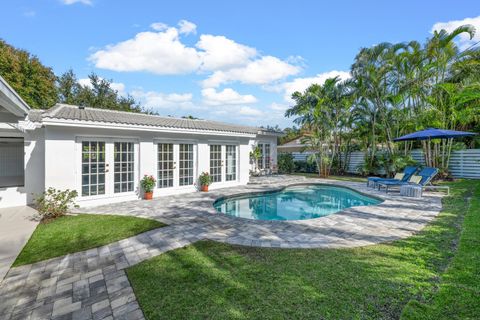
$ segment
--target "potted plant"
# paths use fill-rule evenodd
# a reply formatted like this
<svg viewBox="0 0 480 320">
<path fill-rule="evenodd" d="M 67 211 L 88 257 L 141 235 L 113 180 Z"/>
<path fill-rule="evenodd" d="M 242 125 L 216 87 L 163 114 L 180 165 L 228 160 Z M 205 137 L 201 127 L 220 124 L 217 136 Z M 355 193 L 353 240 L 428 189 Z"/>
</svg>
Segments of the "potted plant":
<svg viewBox="0 0 480 320">
<path fill-rule="evenodd" d="M 155 186 L 156 182 L 156 179 L 151 175 L 144 175 L 140 182 L 141 186 L 144 191 L 144 199 L 147 200 L 151 200 L 153 197 L 153 190 Z"/>
<path fill-rule="evenodd" d="M 212 183 L 212 179 L 208 172 L 202 172 L 199 178 L 199 182 L 201 187 L 201 191 L 206 192 L 208 191 L 208 186 Z"/>
</svg>

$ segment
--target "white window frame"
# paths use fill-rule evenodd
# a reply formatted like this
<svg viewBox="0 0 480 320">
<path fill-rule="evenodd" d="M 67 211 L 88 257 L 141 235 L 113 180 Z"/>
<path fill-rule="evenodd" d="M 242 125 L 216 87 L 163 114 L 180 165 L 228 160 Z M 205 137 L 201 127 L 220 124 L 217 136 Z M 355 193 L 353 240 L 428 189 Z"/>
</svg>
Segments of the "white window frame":
<svg viewBox="0 0 480 320">
<path fill-rule="evenodd" d="M 209 166 L 207 171 L 210 172 L 210 145 L 221 145 L 221 159 L 222 163 L 221 174 L 221 181 L 212 183 L 212 185 L 218 185 L 234 183 L 239 181 L 240 177 L 240 145 L 238 141 L 220 140 L 208 140 L 208 162 Z M 236 179 L 227 181 L 226 178 L 226 147 L 227 145 L 231 146 L 235 146 L 236 150 L 236 166 L 235 170 L 236 174 Z"/>
<path fill-rule="evenodd" d="M 139 142 L 137 138 L 125 137 L 97 136 L 79 136 L 75 138 L 75 181 L 76 189 L 81 200 L 92 200 L 115 197 L 122 197 L 132 195 L 136 195 L 139 187 Z M 96 141 L 105 143 L 105 163 L 107 172 L 105 174 L 105 194 L 85 196 L 82 195 L 82 143 L 88 141 Z M 132 142 L 134 145 L 134 184 L 133 191 L 117 193 L 114 192 L 114 142 Z"/>
<path fill-rule="evenodd" d="M 160 192 L 158 193 L 167 192 L 166 190 L 177 190 L 190 189 L 196 185 L 198 174 L 198 140 L 190 139 L 178 139 L 158 138 L 154 138 L 153 141 L 153 146 L 155 158 L 155 178 L 158 179 L 158 143 L 168 143 L 173 144 L 173 150 L 174 170 L 173 175 L 174 179 L 173 183 L 173 187 L 163 188 L 158 188 L 157 183 L 154 190 Z M 193 144 L 193 184 L 191 185 L 180 186 L 179 181 L 179 144 Z"/>
<path fill-rule="evenodd" d="M 269 157 L 272 158 L 272 144 L 270 141 L 267 141 L 261 140 L 257 142 L 256 146 L 260 147 L 260 145 L 262 145 L 261 150 L 262 152 L 261 163 L 259 163 L 260 167 L 262 167 L 257 169 L 264 170 L 268 168 L 265 168 L 266 163 L 265 152 L 265 145 L 269 145 L 270 146 L 269 153 L 270 151 Z M 270 161 L 270 168 L 267 169 L 271 169 L 273 163 L 272 159 Z"/>
</svg>

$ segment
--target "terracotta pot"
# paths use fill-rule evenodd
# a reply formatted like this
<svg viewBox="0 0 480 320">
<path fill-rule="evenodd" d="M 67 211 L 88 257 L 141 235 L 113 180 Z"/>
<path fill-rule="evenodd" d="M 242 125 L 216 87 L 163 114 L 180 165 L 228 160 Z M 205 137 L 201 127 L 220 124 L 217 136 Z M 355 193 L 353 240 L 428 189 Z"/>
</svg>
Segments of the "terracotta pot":
<svg viewBox="0 0 480 320">
<path fill-rule="evenodd" d="M 144 199 L 147 200 L 152 200 L 153 196 L 153 192 L 145 192 L 144 195 Z"/>
<path fill-rule="evenodd" d="M 208 192 L 208 187 L 210 186 L 206 185 L 202 185 L 201 187 L 201 191 L 206 192 Z"/>
</svg>

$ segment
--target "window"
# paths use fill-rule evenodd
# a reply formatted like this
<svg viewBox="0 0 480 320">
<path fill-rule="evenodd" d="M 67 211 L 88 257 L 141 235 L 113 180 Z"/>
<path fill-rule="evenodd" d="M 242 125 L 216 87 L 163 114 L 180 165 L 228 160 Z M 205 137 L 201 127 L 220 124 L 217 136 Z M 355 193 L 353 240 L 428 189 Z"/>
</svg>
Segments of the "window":
<svg viewBox="0 0 480 320">
<path fill-rule="evenodd" d="M 179 186 L 193 185 L 194 177 L 194 171 L 193 144 L 179 144 Z"/>
<path fill-rule="evenodd" d="M 0 187 L 13 187 L 24 186 L 24 143 L 23 138 L 0 138 Z"/>
<path fill-rule="evenodd" d="M 173 187 L 174 177 L 173 175 L 174 173 L 173 144 L 163 143 L 158 143 L 158 161 L 157 184 L 158 188 L 164 188 Z"/>
<path fill-rule="evenodd" d="M 134 190 L 134 144 L 130 142 L 114 142 L 114 192 L 117 193 L 126 192 L 130 192 Z"/>
<path fill-rule="evenodd" d="M 227 145 L 226 148 L 226 181 L 232 181 L 236 180 L 236 168 L 237 164 L 236 151 L 236 146 L 234 145 Z"/>
<path fill-rule="evenodd" d="M 270 144 L 259 143 L 258 146 L 260 150 L 261 154 L 261 156 L 258 163 L 259 169 L 270 169 L 271 163 L 271 157 L 270 148 Z"/>
<path fill-rule="evenodd" d="M 212 180 L 212 182 L 221 182 L 222 180 L 222 150 L 221 145 L 210 145 L 210 173 Z"/>
<path fill-rule="evenodd" d="M 271 167 L 271 161 L 270 148 L 270 144 L 264 144 L 264 153 L 263 151 L 264 158 L 264 169 L 270 169 Z"/>
<path fill-rule="evenodd" d="M 82 144 L 82 196 L 88 196 L 105 194 L 105 142 L 93 141 L 84 141 Z"/>
</svg>

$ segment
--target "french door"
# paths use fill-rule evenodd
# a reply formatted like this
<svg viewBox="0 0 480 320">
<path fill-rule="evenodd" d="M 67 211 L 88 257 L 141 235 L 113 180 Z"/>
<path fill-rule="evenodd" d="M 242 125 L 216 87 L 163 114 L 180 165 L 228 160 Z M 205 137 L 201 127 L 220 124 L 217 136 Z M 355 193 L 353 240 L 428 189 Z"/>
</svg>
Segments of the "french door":
<svg viewBox="0 0 480 320">
<path fill-rule="evenodd" d="M 258 146 L 261 152 L 261 157 L 258 164 L 259 165 L 259 169 L 270 169 L 271 167 L 271 147 L 269 143 L 259 143 Z"/>
<path fill-rule="evenodd" d="M 210 174 L 212 178 L 212 183 L 228 181 L 233 181 L 237 180 L 237 145 L 224 145 L 210 144 Z"/>
<path fill-rule="evenodd" d="M 107 139 L 85 139 L 80 142 L 81 146 L 81 180 L 80 192 L 82 197 L 87 197 L 127 193 L 134 192 L 137 186 L 138 174 L 137 166 L 138 150 L 136 143 L 124 141 L 114 141 Z"/>
<path fill-rule="evenodd" d="M 162 142 L 156 144 L 157 148 L 157 188 L 163 189 L 164 188 L 193 186 L 195 182 L 196 172 L 196 145 L 192 143 L 176 143 Z"/>
</svg>

